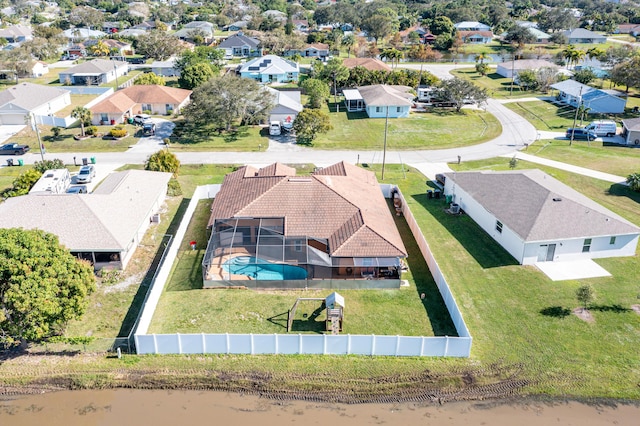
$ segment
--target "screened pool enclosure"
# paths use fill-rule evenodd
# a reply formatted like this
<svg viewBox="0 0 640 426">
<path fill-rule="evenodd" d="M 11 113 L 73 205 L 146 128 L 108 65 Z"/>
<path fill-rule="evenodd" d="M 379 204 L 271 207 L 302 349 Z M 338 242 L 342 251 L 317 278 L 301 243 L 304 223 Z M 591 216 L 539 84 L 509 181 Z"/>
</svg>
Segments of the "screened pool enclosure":
<svg viewBox="0 0 640 426">
<path fill-rule="evenodd" d="M 256 288 L 394 288 L 399 286 L 401 260 L 397 257 L 332 257 L 330 248 L 332 237 L 328 239 L 315 238 L 308 236 L 285 236 L 285 218 L 230 218 L 215 220 L 211 229 L 211 234 L 203 261 L 204 287 L 218 287 L 241 286 Z"/>
</svg>

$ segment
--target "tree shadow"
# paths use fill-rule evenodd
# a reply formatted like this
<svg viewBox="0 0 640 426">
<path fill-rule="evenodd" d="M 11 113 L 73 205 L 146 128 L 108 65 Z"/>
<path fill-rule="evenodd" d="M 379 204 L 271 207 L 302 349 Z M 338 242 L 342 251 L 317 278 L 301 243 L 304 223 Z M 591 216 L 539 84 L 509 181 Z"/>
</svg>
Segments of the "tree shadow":
<svg viewBox="0 0 640 426">
<path fill-rule="evenodd" d="M 570 315 L 571 314 L 571 310 L 570 309 L 559 306 L 551 306 L 553 307 L 548 307 L 541 310 L 540 311 L 541 315 L 557 318 L 564 318 Z"/>
<path fill-rule="evenodd" d="M 619 304 L 613 304 L 611 305 L 591 305 L 589 306 L 589 310 L 604 312 L 623 313 L 629 312 L 633 311 L 629 308 L 625 308 Z"/>
<path fill-rule="evenodd" d="M 369 118 L 366 112 L 362 111 L 358 111 L 360 112 L 346 112 L 347 119 L 350 120 L 356 120 L 367 119 Z"/>
<path fill-rule="evenodd" d="M 621 184 L 612 184 L 609 189 L 606 193 L 606 195 L 611 196 L 617 196 L 626 197 L 636 202 L 636 203 L 640 203 L 640 192 L 632 191 L 627 185 Z"/>
<path fill-rule="evenodd" d="M 519 263 L 501 246 L 466 214 L 455 215 L 451 215 L 446 212 L 448 206 L 444 198 L 436 199 L 428 199 L 426 193 L 412 195 L 415 201 L 431 214 L 463 247 L 478 263 L 484 269 L 507 266 L 514 266 Z"/>
<path fill-rule="evenodd" d="M 224 134 L 223 137 L 224 142 L 229 143 L 235 142 L 236 141 L 241 138 L 244 138 L 248 136 L 248 132 L 245 130 L 240 130 L 234 129 Z"/>
</svg>

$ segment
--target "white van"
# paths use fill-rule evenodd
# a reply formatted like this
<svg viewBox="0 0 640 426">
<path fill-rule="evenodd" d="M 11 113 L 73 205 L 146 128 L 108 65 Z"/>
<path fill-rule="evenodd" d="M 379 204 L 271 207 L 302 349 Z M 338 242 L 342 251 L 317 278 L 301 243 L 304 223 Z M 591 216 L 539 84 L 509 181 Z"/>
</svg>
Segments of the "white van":
<svg viewBox="0 0 640 426">
<path fill-rule="evenodd" d="M 274 136 L 276 135 L 280 135 L 281 133 L 281 126 L 279 121 L 271 121 L 269 125 L 269 134 Z"/>
<path fill-rule="evenodd" d="M 587 125 L 585 129 L 593 132 L 599 137 L 606 136 L 608 137 L 615 136 L 617 132 L 617 126 L 615 122 L 610 120 L 601 120 L 599 121 L 594 121 Z"/>
</svg>

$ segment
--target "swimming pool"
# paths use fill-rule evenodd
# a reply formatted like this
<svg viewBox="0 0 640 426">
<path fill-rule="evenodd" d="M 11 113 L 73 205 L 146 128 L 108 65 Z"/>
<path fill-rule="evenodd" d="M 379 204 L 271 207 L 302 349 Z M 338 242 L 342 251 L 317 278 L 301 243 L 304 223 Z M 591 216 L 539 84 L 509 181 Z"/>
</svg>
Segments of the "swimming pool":
<svg viewBox="0 0 640 426">
<path fill-rule="evenodd" d="M 257 280 L 295 280 L 307 278 L 307 273 L 305 269 L 297 266 L 277 263 L 272 263 L 262 259 L 252 256 L 238 256 L 226 261 L 223 265 L 223 269 L 227 272 L 240 275 L 245 275 Z"/>
</svg>

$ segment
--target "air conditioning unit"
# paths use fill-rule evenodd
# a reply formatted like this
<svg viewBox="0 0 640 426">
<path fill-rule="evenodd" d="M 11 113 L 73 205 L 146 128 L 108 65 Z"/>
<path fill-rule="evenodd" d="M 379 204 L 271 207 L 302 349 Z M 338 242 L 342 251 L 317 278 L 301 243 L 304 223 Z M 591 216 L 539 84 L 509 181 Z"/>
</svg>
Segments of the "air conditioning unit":
<svg viewBox="0 0 640 426">
<path fill-rule="evenodd" d="M 158 213 L 152 215 L 151 220 L 152 223 L 160 223 L 160 214 Z"/>
</svg>

